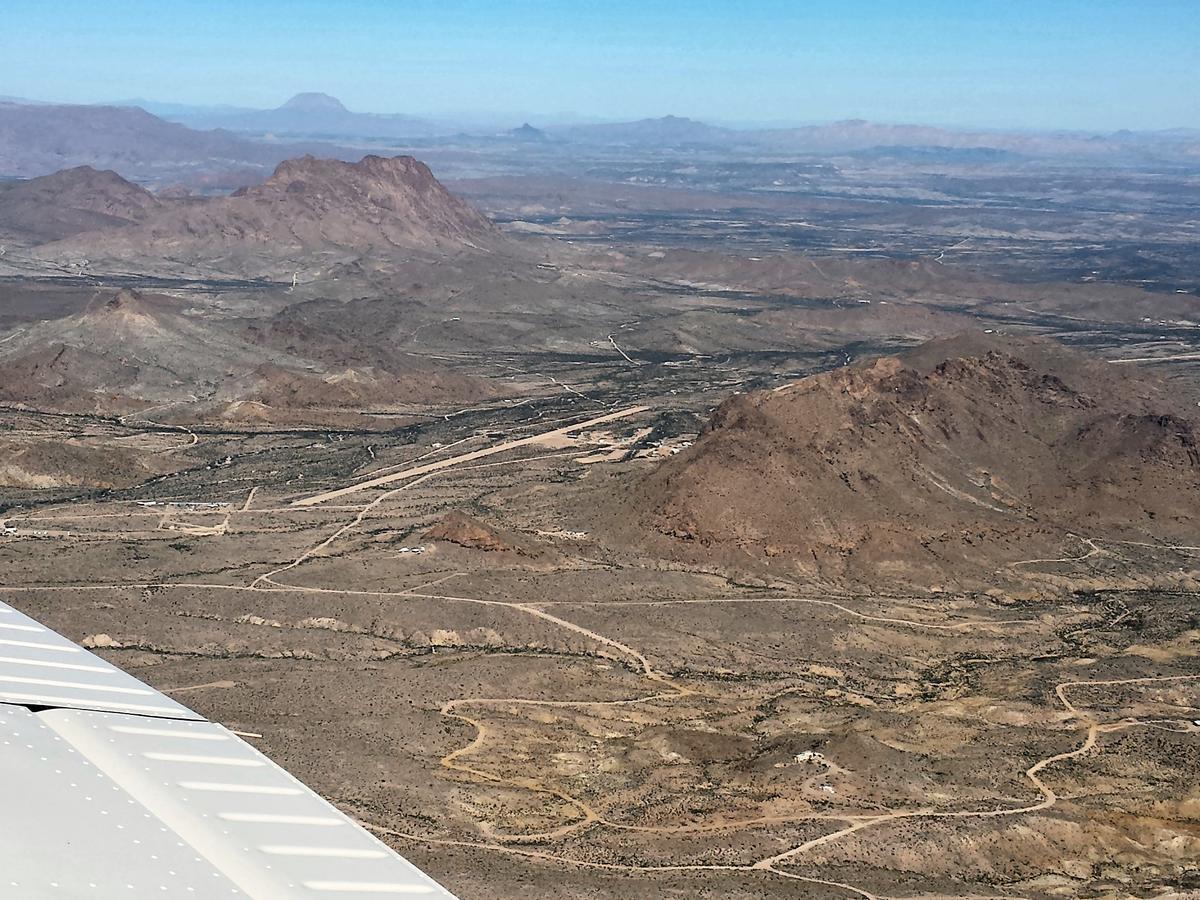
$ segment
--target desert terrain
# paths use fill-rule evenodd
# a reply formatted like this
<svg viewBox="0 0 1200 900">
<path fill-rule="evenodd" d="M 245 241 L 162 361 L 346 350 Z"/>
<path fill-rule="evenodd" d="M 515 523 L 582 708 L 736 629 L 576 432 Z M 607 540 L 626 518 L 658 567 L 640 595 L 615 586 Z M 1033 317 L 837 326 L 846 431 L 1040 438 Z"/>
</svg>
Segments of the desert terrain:
<svg viewBox="0 0 1200 900">
<path fill-rule="evenodd" d="M 741 136 L 676 119 L 618 129 L 394 138 L 401 121 L 370 122 L 311 96 L 284 111 L 211 123 L 240 129 L 178 152 L 190 129 L 172 124 L 164 163 L 75 153 L 61 167 L 23 156 L 0 197 L 0 597 L 253 742 L 465 900 L 512 898 L 1185 897 L 1200 893 L 1200 415 L 1200 327 L 1193 144 L 1171 138 L 1078 147 L 1063 138 L 980 149 L 979 134 L 927 153 L 943 137 L 868 129 Z M 341 124 L 329 146 L 372 153 L 324 152 L 295 117 L 307 112 Z M 287 159 L 253 132 L 287 127 Z M 216 190 L 234 166 L 254 171 L 237 190 Z M 184 166 L 200 150 L 222 163 Z"/>
</svg>

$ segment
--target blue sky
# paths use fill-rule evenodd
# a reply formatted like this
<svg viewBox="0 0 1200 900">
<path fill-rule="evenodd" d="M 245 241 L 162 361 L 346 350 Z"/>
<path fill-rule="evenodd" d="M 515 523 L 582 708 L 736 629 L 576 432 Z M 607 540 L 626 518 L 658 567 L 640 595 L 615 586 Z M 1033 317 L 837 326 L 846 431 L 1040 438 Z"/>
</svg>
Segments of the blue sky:
<svg viewBox="0 0 1200 900">
<path fill-rule="evenodd" d="M 972 126 L 1090 129 L 1200 127 L 1200 0 L 869 0 L 694 2 L 659 0 L 229 0 L 6 0 L 0 10 L 0 94 L 82 103 L 136 97 L 192 103 L 275 107 L 299 90 L 325 90 L 355 110 L 433 115 L 483 111 L 547 117 L 563 112 L 612 119 L 676 114 L 723 122 L 806 122 L 850 118 Z"/>
</svg>

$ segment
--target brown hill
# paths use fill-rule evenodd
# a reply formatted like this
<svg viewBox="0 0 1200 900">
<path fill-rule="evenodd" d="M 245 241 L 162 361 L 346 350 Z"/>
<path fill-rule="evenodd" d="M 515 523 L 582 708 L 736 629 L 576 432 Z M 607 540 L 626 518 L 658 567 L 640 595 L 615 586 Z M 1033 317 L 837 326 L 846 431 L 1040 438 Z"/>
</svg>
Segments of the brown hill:
<svg viewBox="0 0 1200 900">
<path fill-rule="evenodd" d="M 1051 342 L 985 338 L 981 336 L 931 342 L 903 358 L 887 358 L 810 377 L 772 391 L 733 396 L 716 410 L 709 429 L 696 443 L 626 489 L 620 511 L 703 556 L 744 555 L 806 573 L 886 583 L 986 582 L 999 566 L 1024 559 L 1073 555 L 1080 540 L 1095 537 L 1143 542 L 1191 542 L 1200 523 L 1200 454 L 1196 422 L 1180 416 L 1161 386 L 1120 368 L 1071 353 Z"/>
<path fill-rule="evenodd" d="M 124 290 L 116 292 L 98 292 L 80 313 L 15 329 L 0 347 L 0 399 L 66 411 L 130 411 L 149 404 L 194 401 L 210 393 L 233 372 L 248 370 L 263 362 L 261 350 L 230 335 L 208 318 L 187 314 L 186 305 L 172 298 Z"/>
<path fill-rule="evenodd" d="M 65 487 L 111 488 L 129 486 L 180 467 L 181 463 L 168 455 L 98 442 L 90 443 L 73 438 L 48 440 L 26 434 L 0 438 L 0 486 L 33 489 L 49 489 Z"/>
<path fill-rule="evenodd" d="M 538 554 L 527 540 L 510 531 L 492 526 L 458 510 L 451 510 L 434 523 L 423 535 L 426 540 L 447 542 L 469 549 L 491 552 L 508 551 L 523 556 L 533 556 Z"/>
<path fill-rule="evenodd" d="M 425 164 L 409 156 L 385 157 L 367 156 L 355 164 L 306 157 L 281 163 L 271 178 L 261 185 L 245 189 L 210 210 L 229 211 L 231 218 L 243 217 L 244 237 L 280 242 L 288 234 L 304 246 L 335 245 L 345 247 L 376 246 L 414 247 L 471 245 L 473 240 L 487 241 L 496 235 L 495 229 L 483 215 L 446 190 Z"/>
<path fill-rule="evenodd" d="M 155 195 L 109 171 L 99 171 L 88 166 L 81 166 L 28 180 L 0 184 L 0 233 L 33 243 L 41 243 L 96 229 L 123 227 L 144 219 L 164 205 Z"/>
<path fill-rule="evenodd" d="M 327 336 L 314 329 L 290 332 L 284 347 L 269 338 L 271 332 L 200 312 L 173 298 L 125 291 L 98 293 L 81 313 L 17 327 L 0 341 L 0 397 L 2 401 L 67 412 L 130 413 L 151 405 L 168 408 L 157 416 L 191 420 L 220 417 L 244 401 L 253 401 L 261 419 L 320 422 L 331 411 L 357 412 L 364 409 L 407 409 L 420 404 L 475 400 L 498 393 L 488 382 L 454 373 L 432 362 L 365 346 L 354 356 L 337 352 L 346 341 L 332 326 Z M 270 410 L 291 410 L 287 417 Z"/>
<path fill-rule="evenodd" d="M 406 156 L 391 158 L 368 156 L 355 164 L 309 157 L 282 162 L 265 183 L 239 190 L 230 196 L 167 208 L 135 228 L 86 234 L 45 248 L 49 255 L 71 258 L 83 255 L 95 260 L 141 260 L 154 255 L 179 269 L 201 263 L 210 269 L 248 274 L 278 273 L 297 268 L 309 270 L 364 255 L 386 256 L 401 251 L 448 252 L 487 248 L 503 240 L 485 217 L 446 190 L 423 163 Z"/>
</svg>

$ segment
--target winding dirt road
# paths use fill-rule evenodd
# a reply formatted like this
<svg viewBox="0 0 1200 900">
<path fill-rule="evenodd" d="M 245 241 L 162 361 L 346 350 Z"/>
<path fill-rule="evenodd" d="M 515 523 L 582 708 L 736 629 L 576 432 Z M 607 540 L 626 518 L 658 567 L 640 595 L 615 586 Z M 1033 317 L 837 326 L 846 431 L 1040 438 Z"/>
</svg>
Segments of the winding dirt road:
<svg viewBox="0 0 1200 900">
<path fill-rule="evenodd" d="M 507 441 L 467 453 L 381 475 L 342 488 L 294 501 L 292 507 L 310 506 L 407 479 L 405 484 L 383 492 L 359 507 L 349 507 L 353 514 L 323 539 L 299 553 L 291 561 L 256 577 L 249 585 L 166 582 L 77 586 L 33 585 L 5 588 L 14 591 L 98 591 L 130 588 L 203 589 L 257 593 L 297 592 L 347 596 L 410 597 L 503 607 L 598 644 L 597 655 L 619 662 L 651 686 L 650 692 L 617 700 L 587 701 L 462 697 L 445 701 L 440 714 L 475 729 L 471 741 L 441 758 L 441 767 L 478 782 L 509 786 L 556 799 L 573 809 L 569 822 L 536 834 L 501 834 L 489 823 L 479 823 L 483 841 L 453 840 L 408 833 L 365 822 L 376 833 L 408 841 L 489 851 L 576 868 L 636 874 L 701 872 L 758 873 L 839 889 L 870 900 L 883 900 L 862 886 L 804 875 L 783 867 L 811 851 L 862 831 L 902 820 L 1005 817 L 1031 814 L 1052 807 L 1060 797 L 1042 777 L 1048 768 L 1096 750 L 1103 735 L 1135 727 L 1165 727 L 1172 731 L 1196 731 L 1185 719 L 1123 719 L 1105 722 L 1070 701 L 1070 690 L 1197 680 L 1200 674 L 1058 683 L 1053 692 L 1066 713 L 1077 721 L 1083 738 L 1074 748 L 1047 756 L 1031 764 L 1024 773 L 1038 797 L 1016 807 L 956 811 L 925 808 L 864 813 L 805 814 L 792 817 L 759 817 L 745 820 L 656 826 L 629 825 L 611 820 L 585 800 L 531 778 L 506 778 L 467 760 L 482 757 L 493 734 L 478 707 L 599 709 L 625 705 L 673 702 L 698 693 L 657 668 L 643 651 L 542 608 L 547 605 L 586 605 L 588 601 L 549 603 L 514 602 L 430 592 L 426 590 L 461 573 L 454 573 L 407 591 L 373 591 L 312 587 L 278 581 L 278 575 L 297 569 L 363 523 L 369 513 L 399 493 L 460 464 L 648 411 L 646 406 L 635 406 L 524 438 Z M 735 831 L 805 821 L 828 821 L 841 827 L 755 861 L 725 864 L 631 865 L 579 859 L 520 846 L 528 842 L 554 840 L 588 828 L 675 834 Z M 632 602 L 628 605 L 715 603 L 788 603 L 821 605 L 861 624 L 944 631 L 1034 624 L 1029 620 L 971 620 L 930 622 L 866 613 L 832 600 L 793 596 L 716 598 Z M 1103 552 L 1091 539 L 1079 538 L 1091 551 L 1071 562 Z M 249 511 L 258 488 L 254 488 L 239 512 Z M 1044 560 L 1026 560 L 1013 565 L 1033 564 Z M 187 689 L 219 686 L 216 682 Z"/>
</svg>

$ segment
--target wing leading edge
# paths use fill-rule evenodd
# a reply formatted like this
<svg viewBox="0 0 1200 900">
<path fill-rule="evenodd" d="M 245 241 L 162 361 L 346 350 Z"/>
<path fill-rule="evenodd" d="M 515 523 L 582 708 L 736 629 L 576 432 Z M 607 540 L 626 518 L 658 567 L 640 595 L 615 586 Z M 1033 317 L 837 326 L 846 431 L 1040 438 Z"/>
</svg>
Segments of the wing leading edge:
<svg viewBox="0 0 1200 900">
<path fill-rule="evenodd" d="M 0 896 L 27 898 L 189 897 L 324 898 L 407 896 L 454 900 L 449 892 L 237 735 L 195 713 L 7 605 L 0 602 Z"/>
</svg>

